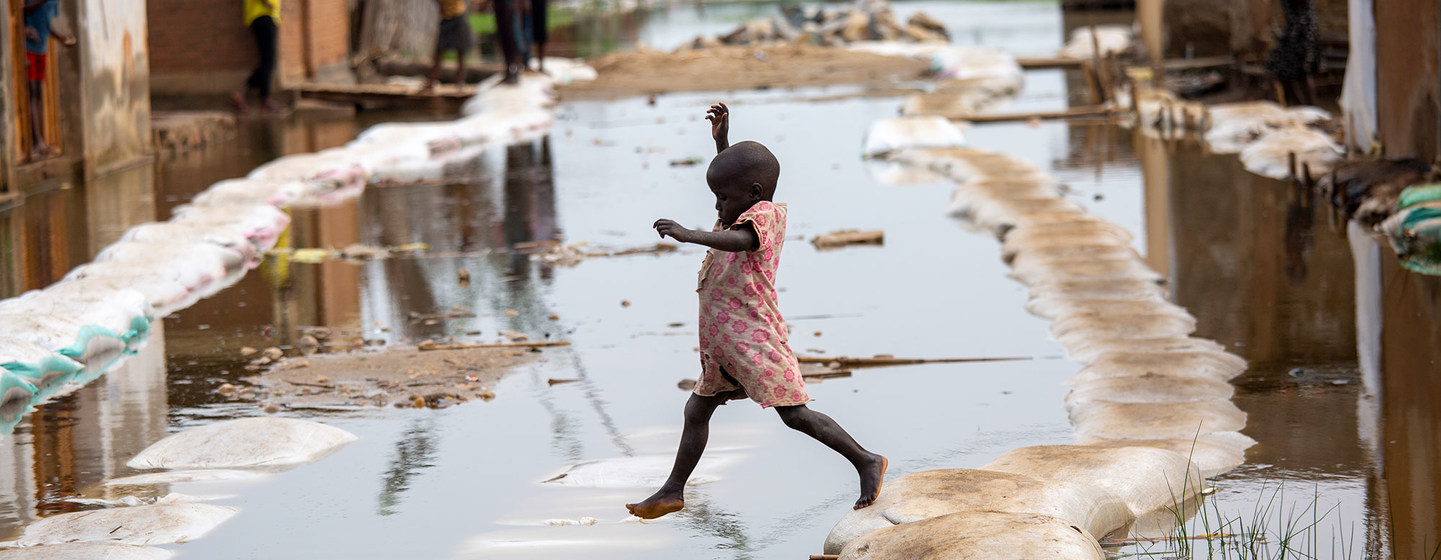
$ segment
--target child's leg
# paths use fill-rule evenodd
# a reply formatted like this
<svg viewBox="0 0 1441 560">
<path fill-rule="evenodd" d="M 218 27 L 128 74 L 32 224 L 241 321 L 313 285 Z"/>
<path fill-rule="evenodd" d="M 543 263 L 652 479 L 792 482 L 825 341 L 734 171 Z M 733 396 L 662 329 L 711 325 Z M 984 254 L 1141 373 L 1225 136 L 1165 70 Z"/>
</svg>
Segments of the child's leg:
<svg viewBox="0 0 1441 560">
<path fill-rule="evenodd" d="M 777 406 L 776 409 L 784 423 L 789 427 L 808 435 L 844 456 L 857 470 L 860 477 L 861 494 L 853 509 L 861 509 L 874 503 L 880 491 L 888 462 L 885 457 L 865 450 L 829 416 L 812 410 L 804 405 Z"/>
<path fill-rule="evenodd" d="M 683 432 L 672 471 L 667 480 L 657 492 L 640 503 L 626 504 L 627 509 L 635 516 L 645 519 L 653 519 L 684 508 L 683 492 L 686 482 L 701 458 L 708 439 L 708 423 L 715 409 L 726 402 L 726 396 L 720 395 L 708 397 L 692 394 L 685 407 Z"/>
</svg>

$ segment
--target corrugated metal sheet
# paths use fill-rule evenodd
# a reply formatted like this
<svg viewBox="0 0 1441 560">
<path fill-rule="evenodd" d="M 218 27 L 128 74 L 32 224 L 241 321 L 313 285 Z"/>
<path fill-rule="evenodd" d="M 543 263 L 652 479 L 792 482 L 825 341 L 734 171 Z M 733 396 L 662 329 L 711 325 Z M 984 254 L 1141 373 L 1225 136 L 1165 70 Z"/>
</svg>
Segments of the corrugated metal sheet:
<svg viewBox="0 0 1441 560">
<path fill-rule="evenodd" d="M 1388 157 L 1414 156 L 1428 160 L 1441 155 L 1441 76 L 1438 72 L 1438 59 L 1441 55 L 1441 3 L 1436 0 L 1385 0 L 1374 3 L 1376 29 L 1377 125 L 1384 152 Z"/>
</svg>

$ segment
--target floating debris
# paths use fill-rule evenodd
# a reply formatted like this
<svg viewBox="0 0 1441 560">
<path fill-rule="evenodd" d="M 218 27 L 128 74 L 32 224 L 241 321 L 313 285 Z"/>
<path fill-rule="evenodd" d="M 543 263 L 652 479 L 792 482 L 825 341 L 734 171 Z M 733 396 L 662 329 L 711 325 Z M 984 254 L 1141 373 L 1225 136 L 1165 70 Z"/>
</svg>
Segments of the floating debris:
<svg viewBox="0 0 1441 560">
<path fill-rule="evenodd" d="M 821 235 L 811 240 L 815 247 L 822 250 L 839 248 L 854 245 L 884 245 L 884 232 L 880 230 L 861 231 L 857 230 L 842 230 Z"/>
</svg>

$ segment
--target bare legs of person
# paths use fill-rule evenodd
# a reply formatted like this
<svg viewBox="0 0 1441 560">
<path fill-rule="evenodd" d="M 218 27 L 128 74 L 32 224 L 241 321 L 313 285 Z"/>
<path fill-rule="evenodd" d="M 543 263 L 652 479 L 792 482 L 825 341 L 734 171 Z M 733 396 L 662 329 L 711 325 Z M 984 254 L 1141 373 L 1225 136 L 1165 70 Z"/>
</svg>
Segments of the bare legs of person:
<svg viewBox="0 0 1441 560">
<path fill-rule="evenodd" d="M 443 51 L 438 44 L 434 50 L 433 63 L 421 91 L 428 92 L 432 90 L 438 79 L 442 64 L 443 58 Z"/>
<path fill-rule="evenodd" d="M 657 492 L 640 502 L 625 505 L 631 514 L 644 519 L 653 519 L 680 510 L 685 506 L 683 493 L 686 482 L 701 458 L 708 439 L 708 424 L 716 408 L 728 400 L 726 394 L 709 397 L 692 394 L 685 408 L 684 428 L 673 468 L 667 480 Z M 860 480 L 860 496 L 853 509 L 860 509 L 873 504 L 879 494 L 888 462 L 885 457 L 865 450 L 829 416 L 812 410 L 804 405 L 775 407 L 783 422 L 789 427 L 813 438 L 845 457 L 857 470 Z"/>
<path fill-rule="evenodd" d="M 54 150 L 44 141 L 43 126 L 43 82 L 37 81 L 28 81 L 30 123 L 32 131 L 32 149 L 29 155 L 29 161 L 36 161 L 53 156 Z"/>
<path fill-rule="evenodd" d="M 625 505 L 631 514 L 644 519 L 653 519 L 680 510 L 684 507 L 683 490 L 688 479 L 701 458 L 708 440 L 710 419 L 716 408 L 725 403 L 728 398 L 720 395 L 708 397 L 692 393 L 684 408 L 684 427 L 672 471 L 667 480 L 657 492 L 641 502 Z"/>
</svg>

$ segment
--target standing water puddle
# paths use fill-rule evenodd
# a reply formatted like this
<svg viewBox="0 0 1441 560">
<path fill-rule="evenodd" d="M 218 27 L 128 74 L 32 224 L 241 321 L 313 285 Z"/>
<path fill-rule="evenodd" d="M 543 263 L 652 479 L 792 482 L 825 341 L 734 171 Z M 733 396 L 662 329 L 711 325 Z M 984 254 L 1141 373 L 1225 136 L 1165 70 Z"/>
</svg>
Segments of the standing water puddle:
<svg viewBox="0 0 1441 560">
<path fill-rule="evenodd" d="M 576 463 L 628 456 L 669 465 L 686 396 L 675 383 L 697 375 L 694 278 L 703 252 L 689 246 L 671 254 L 589 259 L 569 267 L 538 263 L 509 247 L 556 238 L 621 249 L 656 243 L 650 223 L 664 216 L 698 228 L 714 222 L 713 199 L 704 184 L 705 166 L 671 162 L 713 155 L 703 108 L 724 98 L 733 108 L 732 140 L 757 139 L 775 151 L 783 168 L 778 200 L 790 204 L 789 244 L 778 283 L 794 349 L 801 354 L 940 358 L 1022 356 L 1034 360 L 865 370 L 810 386 L 814 407 L 835 417 L 863 444 L 890 457 L 892 477 L 923 469 L 979 466 L 1011 448 L 1073 440 L 1062 401 L 1078 365 L 1062 358 L 1043 321 L 1024 313 L 1025 290 L 1006 277 L 997 242 L 945 216 L 952 183 L 881 185 L 857 155 L 869 124 L 895 115 L 901 100 L 835 96 L 853 89 L 662 96 L 653 106 L 642 99 L 564 103 L 546 140 L 487 152 L 455 184 L 370 188 L 358 202 L 296 213 L 287 247 L 428 244 L 428 253 L 365 263 L 302 264 L 272 259 L 230 290 L 166 319 L 164 334 L 122 369 L 32 414 L 0 452 L 0 539 L 35 517 L 79 509 L 63 499 L 130 470 L 122 465 L 144 446 L 181 427 L 263 413 L 251 402 L 230 402 L 214 390 L 248 376 L 239 348 L 293 344 L 302 325 L 360 330 L 374 344 L 452 335 L 490 341 L 506 330 L 572 341 L 572 347 L 549 349 L 495 386 L 496 400 L 440 410 L 289 408 L 280 415 L 319 418 L 360 435 L 360 440 L 318 463 L 248 484 L 174 485 L 169 491 L 232 496 L 217 501 L 242 512 L 208 536 L 178 549 L 193 557 L 509 558 L 800 558 L 819 552 L 825 535 L 856 497 L 855 475 L 844 461 L 745 400 L 716 413 L 709 451 L 725 461 L 712 482 L 690 488 L 686 511 L 646 524 L 627 522 L 622 504 L 648 496 L 654 487 L 588 488 L 541 483 Z M 1289 481 L 1285 504 L 1316 503 L 1364 526 L 1349 543 L 1371 541 L 1386 508 L 1374 502 L 1376 471 L 1356 415 L 1355 320 L 1346 240 L 1311 209 L 1287 212 L 1286 186 L 1248 176 L 1232 160 L 1140 139 L 1108 124 L 982 124 L 967 133 L 972 146 L 1025 158 L 1069 183 L 1078 202 L 1131 230 L 1151 266 L 1172 276 L 1174 295 L 1199 318 L 1200 332 L 1252 361 L 1253 371 L 1239 380 L 1235 402 L 1251 415 L 1245 432 L 1260 441 L 1242 468 L 1218 479 L 1216 504 L 1228 515 L 1249 515 L 1268 481 Z M 910 2 L 951 25 L 958 42 L 999 46 L 1020 54 L 1045 54 L 1059 46 L 1064 22 L 1056 4 L 977 4 Z M 243 174 L 258 161 L 254 153 L 213 154 L 174 161 L 161 172 L 157 215 L 215 180 Z M 269 135 L 231 150 L 311 151 L 348 141 L 359 128 L 348 121 Z M 1026 91 L 1003 110 L 1059 110 L 1075 88 L 1060 71 L 1028 72 Z M 819 252 L 803 239 L 844 228 L 885 230 L 885 245 Z M 667 31 L 662 17 L 651 36 L 660 46 L 733 25 L 704 18 Z M 409 320 L 408 313 L 443 313 L 461 306 L 477 317 L 428 324 Z M 546 520 L 587 518 L 596 525 L 546 526 Z"/>
</svg>

